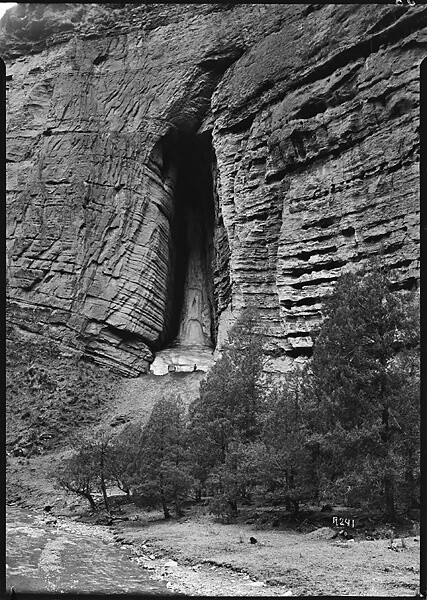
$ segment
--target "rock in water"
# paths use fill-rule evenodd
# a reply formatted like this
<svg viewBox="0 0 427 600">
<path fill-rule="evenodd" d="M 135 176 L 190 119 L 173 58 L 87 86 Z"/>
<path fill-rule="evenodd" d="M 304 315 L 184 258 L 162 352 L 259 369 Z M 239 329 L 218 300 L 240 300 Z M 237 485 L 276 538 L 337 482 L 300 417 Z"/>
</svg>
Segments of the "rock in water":
<svg viewBox="0 0 427 600">
<path fill-rule="evenodd" d="M 293 361 L 311 355 L 313 329 L 320 325 L 322 301 L 345 266 L 361 264 L 379 251 L 388 265 L 395 267 L 400 287 L 412 288 L 419 279 L 419 65 L 424 56 L 422 38 L 427 19 L 427 6 L 366 5 L 228 4 L 173 5 L 151 4 L 22 4 L 11 8 L 0 22 L 0 51 L 7 67 L 7 269 L 10 319 L 28 332 L 45 335 L 125 375 L 134 376 L 147 372 L 159 351 L 177 353 L 169 364 L 167 354 L 158 368 L 208 369 L 211 351 L 222 343 L 241 308 L 251 302 L 259 307 L 269 371 L 286 371 Z"/>
</svg>

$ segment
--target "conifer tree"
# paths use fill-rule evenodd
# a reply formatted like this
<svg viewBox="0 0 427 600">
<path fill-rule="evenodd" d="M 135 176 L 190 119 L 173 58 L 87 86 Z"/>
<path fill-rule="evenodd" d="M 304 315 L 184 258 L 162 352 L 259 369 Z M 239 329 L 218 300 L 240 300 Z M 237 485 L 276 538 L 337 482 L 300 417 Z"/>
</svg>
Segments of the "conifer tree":
<svg viewBox="0 0 427 600">
<path fill-rule="evenodd" d="M 318 486 L 325 496 L 342 499 L 350 504 L 381 505 L 388 517 L 394 518 L 396 514 L 396 498 L 402 496 L 402 488 L 407 490 L 411 481 L 414 494 L 419 456 L 419 409 L 418 320 L 415 295 L 393 292 L 391 274 L 375 262 L 359 274 L 347 273 L 341 276 L 332 294 L 325 305 L 325 319 L 315 343 L 313 357 L 309 365 L 305 382 L 306 418 L 311 432 L 309 442 Z"/>
<path fill-rule="evenodd" d="M 260 431 L 260 417 L 263 402 L 262 387 L 260 382 L 263 360 L 261 337 L 257 332 L 258 316 L 256 311 L 251 308 L 245 310 L 230 332 L 228 342 L 224 345 L 221 355 L 200 387 L 200 397 L 191 404 L 189 409 L 194 471 L 195 476 L 203 483 L 213 468 L 226 462 L 227 453 L 231 443 L 237 441 L 249 443 L 257 439 Z"/>
<path fill-rule="evenodd" d="M 264 445 L 263 459 L 260 465 L 261 478 L 267 490 L 278 495 L 284 499 L 287 510 L 292 510 L 296 515 L 302 501 L 309 501 L 315 496 L 315 489 L 311 475 L 311 465 L 310 454 L 307 444 L 307 433 L 304 416 L 304 406 L 301 396 L 301 376 L 298 370 L 290 373 L 279 385 L 271 389 L 266 400 L 267 406 L 261 439 Z"/>
<path fill-rule="evenodd" d="M 193 482 L 189 472 L 187 445 L 186 418 L 183 404 L 180 397 L 162 398 L 154 404 L 148 423 L 142 428 L 134 474 L 131 476 L 132 486 L 135 494 L 144 505 L 161 505 L 166 520 L 171 518 L 169 503 L 173 502 L 177 516 L 182 515 L 182 501 L 186 498 Z"/>
</svg>

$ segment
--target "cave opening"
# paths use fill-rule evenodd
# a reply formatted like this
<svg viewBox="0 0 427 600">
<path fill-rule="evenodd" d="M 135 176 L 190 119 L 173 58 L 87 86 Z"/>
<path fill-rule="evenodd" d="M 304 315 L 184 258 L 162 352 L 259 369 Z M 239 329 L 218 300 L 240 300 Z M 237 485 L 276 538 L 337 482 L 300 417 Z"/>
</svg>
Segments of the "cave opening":
<svg viewBox="0 0 427 600">
<path fill-rule="evenodd" d="M 173 170 L 175 174 L 173 199 L 174 203 L 173 219 L 171 225 L 170 264 L 170 273 L 168 306 L 161 348 L 214 348 L 216 341 L 216 313 L 213 282 L 214 246 L 213 242 L 215 217 L 212 166 L 215 158 L 210 133 L 198 134 L 176 133 L 163 140 L 163 163 L 161 171 L 163 178 Z"/>
</svg>

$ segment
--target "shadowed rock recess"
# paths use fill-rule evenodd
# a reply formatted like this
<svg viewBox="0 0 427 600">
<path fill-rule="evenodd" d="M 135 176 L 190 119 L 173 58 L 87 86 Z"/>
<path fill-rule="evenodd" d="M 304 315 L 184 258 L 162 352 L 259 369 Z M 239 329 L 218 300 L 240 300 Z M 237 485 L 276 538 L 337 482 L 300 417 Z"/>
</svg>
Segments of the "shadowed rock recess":
<svg viewBox="0 0 427 600">
<path fill-rule="evenodd" d="M 406 5 L 260 4 L 137 5 L 63 3 L 59 4 L 20 4 L 7 12 L 0 22 L 0 53 L 7 66 L 7 275 L 9 320 L 22 331 L 45 336 L 125 375 L 134 376 L 150 371 L 207 369 L 243 306 L 258 305 L 268 371 L 286 371 L 294 359 L 311 356 L 312 334 L 322 320 L 322 301 L 344 268 L 357 269 L 371 256 L 380 254 L 397 272 L 396 288 L 416 288 L 419 274 L 419 65 L 427 53 L 427 7 Z"/>
</svg>

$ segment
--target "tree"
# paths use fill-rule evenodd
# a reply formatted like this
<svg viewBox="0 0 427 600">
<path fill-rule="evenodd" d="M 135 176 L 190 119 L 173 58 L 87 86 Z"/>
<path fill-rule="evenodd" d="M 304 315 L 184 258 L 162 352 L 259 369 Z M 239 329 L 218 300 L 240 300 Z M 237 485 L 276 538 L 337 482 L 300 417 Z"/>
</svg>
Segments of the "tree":
<svg viewBox="0 0 427 600">
<path fill-rule="evenodd" d="M 296 515 L 299 510 L 300 502 L 312 499 L 315 494 L 315 488 L 312 477 L 310 452 L 307 446 L 307 436 L 300 388 L 301 384 L 301 376 L 297 370 L 289 374 L 281 384 L 271 389 L 266 402 L 267 407 L 261 439 L 264 446 L 261 463 L 258 468 L 262 474 L 262 480 L 267 490 L 273 493 L 278 492 L 285 502 L 287 510 L 292 510 Z"/>
<path fill-rule="evenodd" d="M 56 478 L 59 485 L 66 490 L 72 492 L 85 498 L 89 503 L 92 510 L 96 510 L 96 504 L 93 497 L 93 493 L 96 488 L 96 471 L 91 451 L 82 449 L 72 457 L 61 464 L 56 473 Z"/>
<path fill-rule="evenodd" d="M 258 441 L 250 442 L 232 441 L 228 447 L 224 463 L 216 465 L 210 473 L 206 483 L 208 491 L 213 497 L 210 503 L 211 511 L 221 520 L 227 522 L 238 514 L 238 502 L 250 503 L 252 490 L 257 487 L 264 464 L 262 460 L 264 447 Z"/>
<path fill-rule="evenodd" d="M 262 371 L 263 357 L 261 339 L 257 331 L 259 316 L 253 308 L 245 310 L 230 332 L 229 339 L 222 349 L 221 355 L 200 387 L 200 397 L 191 404 L 189 409 L 194 475 L 203 486 L 213 468 L 226 463 L 228 450 L 231 443 L 238 441 L 249 443 L 255 441 L 260 431 L 260 417 L 263 401 L 262 387 L 260 381 Z"/>
<path fill-rule="evenodd" d="M 110 509 L 107 492 L 107 485 L 111 478 L 111 436 L 105 432 L 101 432 L 91 438 L 82 438 L 76 435 L 72 442 L 75 451 L 74 455 L 64 462 L 56 474 L 56 478 L 60 486 L 69 491 L 73 492 L 86 498 L 89 502 L 92 509 L 97 508 L 93 498 L 93 491 L 101 491 L 104 504 L 108 514 Z"/>
<path fill-rule="evenodd" d="M 141 461 L 142 435 L 142 426 L 140 422 L 129 423 L 116 438 L 112 440 L 110 451 L 109 471 L 111 478 L 120 489 L 130 496 L 132 485 L 132 481 Z"/>
<path fill-rule="evenodd" d="M 307 369 L 305 381 L 306 416 L 310 431 L 309 444 L 317 475 L 317 484 L 324 494 L 353 503 L 381 504 L 387 516 L 394 518 L 396 514 L 396 496 L 398 487 L 407 486 L 407 480 L 414 479 L 414 471 L 408 468 L 411 460 L 414 465 L 418 462 L 419 426 L 417 416 L 419 412 L 418 320 L 415 295 L 392 292 L 392 276 L 376 262 L 358 274 L 348 273 L 341 276 L 332 294 L 325 304 L 325 319 L 315 343 L 313 357 Z"/>
<path fill-rule="evenodd" d="M 161 505 L 166 519 L 172 518 L 167 504 L 173 502 L 177 516 L 182 515 L 182 503 L 193 483 L 189 471 L 187 452 L 187 442 L 186 421 L 183 403 L 180 397 L 167 398 L 163 397 L 154 404 L 148 423 L 142 429 L 134 472 L 131 477 L 131 484 L 135 494 L 144 505 Z"/>
<path fill-rule="evenodd" d="M 106 489 L 107 483 L 111 478 L 111 436 L 105 432 L 100 432 L 96 438 L 88 442 L 88 447 L 92 454 L 96 470 L 98 483 L 102 494 L 105 507 L 108 513 L 110 513 L 110 508 Z"/>
</svg>

